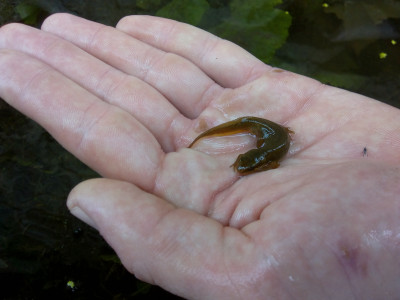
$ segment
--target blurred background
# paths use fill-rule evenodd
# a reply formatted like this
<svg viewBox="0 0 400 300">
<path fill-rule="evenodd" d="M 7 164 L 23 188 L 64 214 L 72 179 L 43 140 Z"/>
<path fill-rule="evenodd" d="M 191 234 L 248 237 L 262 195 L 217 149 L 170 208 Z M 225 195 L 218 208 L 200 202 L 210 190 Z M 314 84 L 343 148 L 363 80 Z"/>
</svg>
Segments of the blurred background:
<svg viewBox="0 0 400 300">
<path fill-rule="evenodd" d="M 44 0 L 16 1 L 0 0 L 0 25 L 17 22 L 40 28 L 41 23 L 48 15 L 59 12 L 68 12 L 94 21 L 113 26 L 124 16 L 134 14 L 157 15 L 192 24 L 238 44 L 266 63 L 314 78 L 325 83 L 362 94 L 400 108 L 400 1 L 390 0 L 369 0 L 361 1 L 339 0 L 324 1 L 266 0 L 95 0 L 88 1 L 68 0 Z M 77 184 L 86 179 L 100 176 L 72 156 L 38 125 L 13 109 L 0 99 L 0 271 L 1 299 L 150 299 L 158 296 L 164 299 L 181 299 L 154 286 L 138 281 L 122 267 L 118 258 L 97 232 L 70 215 L 65 204 L 68 193 Z"/>
</svg>

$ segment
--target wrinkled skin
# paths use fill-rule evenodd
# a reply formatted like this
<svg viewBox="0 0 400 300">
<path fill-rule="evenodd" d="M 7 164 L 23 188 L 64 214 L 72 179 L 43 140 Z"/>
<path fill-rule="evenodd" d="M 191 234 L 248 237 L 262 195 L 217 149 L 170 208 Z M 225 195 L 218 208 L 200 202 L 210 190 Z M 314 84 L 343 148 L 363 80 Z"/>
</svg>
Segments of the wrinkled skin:
<svg viewBox="0 0 400 300">
<path fill-rule="evenodd" d="M 126 268 L 139 278 L 190 299 L 394 299 L 400 294 L 400 110 L 365 97 L 325 85 L 311 79 L 265 65 L 237 46 L 191 26 L 169 20 L 145 16 L 132 16 L 122 19 L 115 29 L 65 14 L 49 16 L 40 31 L 23 25 L 11 24 L 0 28 L 0 96 L 17 109 L 42 125 L 68 150 L 104 177 L 83 182 L 70 192 L 67 204 L 72 213 L 97 229 L 118 254 Z M 193 149 L 186 148 L 199 133 L 215 125 L 245 115 L 262 117 L 291 128 L 295 133 L 289 152 L 279 168 L 239 178 L 230 167 L 238 153 L 226 140 L 214 139 Z M 245 136 L 241 143 L 251 143 L 251 138 Z"/>
</svg>

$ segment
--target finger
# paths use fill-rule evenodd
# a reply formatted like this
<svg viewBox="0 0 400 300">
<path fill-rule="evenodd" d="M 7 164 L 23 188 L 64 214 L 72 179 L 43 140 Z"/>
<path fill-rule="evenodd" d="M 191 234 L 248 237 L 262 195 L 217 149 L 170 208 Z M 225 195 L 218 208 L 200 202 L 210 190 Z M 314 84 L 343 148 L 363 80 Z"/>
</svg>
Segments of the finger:
<svg viewBox="0 0 400 300">
<path fill-rule="evenodd" d="M 117 253 L 125 267 L 139 278 L 162 287 L 185 298 L 208 299 L 235 299 L 237 296 L 234 284 L 240 281 L 246 287 L 246 280 L 252 281 L 255 269 L 248 270 L 258 265 L 256 251 L 246 236 L 239 231 L 226 227 L 213 220 L 184 209 L 177 209 L 156 196 L 146 193 L 131 184 L 103 179 L 98 179 L 85 182 L 75 187 L 68 197 L 68 206 L 73 214 L 98 229 L 102 235 Z"/>
<path fill-rule="evenodd" d="M 166 52 L 171 52 L 186 58 L 191 61 L 222 86 L 232 88 L 236 88 L 253 80 L 272 68 L 262 63 L 248 52 L 236 45 L 226 40 L 221 39 L 207 32 L 190 25 L 167 19 L 151 16 L 141 16 L 137 15 L 123 18 L 115 27 L 129 34 L 133 37 Z"/>
<path fill-rule="evenodd" d="M 85 163 L 104 176 L 132 181 L 145 189 L 151 189 L 159 163 L 164 155 L 154 137 L 136 120 L 126 112 L 115 106 L 110 105 L 104 102 L 47 65 L 25 54 L 11 50 L 1 49 L 0 54 L 0 70 L 7 70 L 0 73 L 0 97 L 4 99 L 11 105 L 39 123 L 62 145 Z"/>
<path fill-rule="evenodd" d="M 11 24 L 0 29 L 0 48 L 6 48 L 15 49 L 29 54 L 43 61 L 103 100 L 127 111 L 148 128 L 156 137 L 166 151 L 170 151 L 176 148 L 175 142 L 177 137 L 181 135 L 183 130 L 188 127 L 188 120 L 181 115 L 176 108 L 157 91 L 146 83 L 139 79 L 117 70 L 70 43 L 51 34 L 26 26 L 18 24 Z"/>
<path fill-rule="evenodd" d="M 143 80 L 155 88 L 169 100 L 181 112 L 187 116 L 192 118 L 197 116 L 214 95 L 221 92 L 221 88 L 216 84 L 196 66 L 187 60 L 175 54 L 166 52 L 135 39 L 119 30 L 66 14 L 58 14 L 49 17 L 42 25 L 42 30 L 50 32 L 70 41 L 103 61 L 116 68 Z"/>
</svg>

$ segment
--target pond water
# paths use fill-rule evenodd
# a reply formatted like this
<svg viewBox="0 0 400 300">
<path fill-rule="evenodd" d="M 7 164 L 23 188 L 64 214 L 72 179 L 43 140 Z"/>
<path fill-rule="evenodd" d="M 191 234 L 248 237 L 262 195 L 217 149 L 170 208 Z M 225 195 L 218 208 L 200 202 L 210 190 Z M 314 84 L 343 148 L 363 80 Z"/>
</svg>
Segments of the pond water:
<svg viewBox="0 0 400 300">
<path fill-rule="evenodd" d="M 280 1 L 276 0 L 256 1 L 222 0 L 164 1 L 160 0 L 76 1 L 6 1 L 0 4 L 2 24 L 15 20 L 38 26 L 47 14 L 61 11 L 72 12 L 86 18 L 113 26 L 122 17 L 129 14 L 148 14 L 168 17 L 188 22 L 224 37 L 242 46 L 267 63 L 315 78 L 324 82 L 372 97 L 400 108 L 400 32 L 400 6 L 398 1 L 366 1 L 364 5 L 359 1 Z M 71 189 L 80 181 L 98 176 L 62 148 L 38 125 L 0 101 L 0 279 L 3 299 L 40 299 L 53 297 L 59 299 L 149 299 L 155 296 L 161 296 L 165 299 L 180 299 L 175 296 L 136 280 L 122 266 L 113 252 L 95 231 L 70 215 L 65 205 L 65 199 Z"/>
</svg>

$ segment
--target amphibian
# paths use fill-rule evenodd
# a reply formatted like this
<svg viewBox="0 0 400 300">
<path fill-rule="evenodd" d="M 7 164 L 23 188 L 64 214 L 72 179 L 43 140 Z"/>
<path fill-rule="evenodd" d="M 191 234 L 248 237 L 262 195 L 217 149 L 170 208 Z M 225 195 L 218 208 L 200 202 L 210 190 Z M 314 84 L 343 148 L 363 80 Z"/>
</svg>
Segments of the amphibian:
<svg viewBox="0 0 400 300">
<path fill-rule="evenodd" d="M 291 139 L 290 134 L 295 133 L 288 128 L 271 121 L 262 118 L 246 116 L 219 125 L 207 130 L 201 134 L 190 144 L 189 149 L 200 139 L 209 136 L 221 136 L 243 132 L 248 132 L 257 138 L 256 146 L 258 148 L 250 150 L 244 154 L 240 154 L 232 165 L 235 171 L 241 175 L 244 175 L 276 168 L 279 167 L 279 162 L 285 155 L 288 151 Z"/>
</svg>

